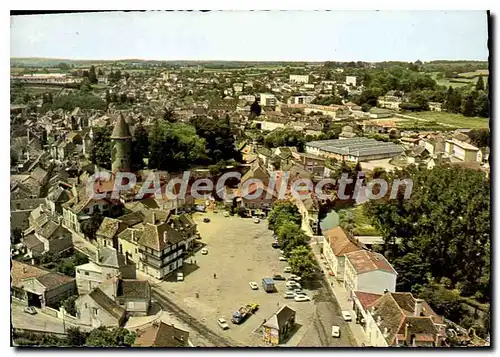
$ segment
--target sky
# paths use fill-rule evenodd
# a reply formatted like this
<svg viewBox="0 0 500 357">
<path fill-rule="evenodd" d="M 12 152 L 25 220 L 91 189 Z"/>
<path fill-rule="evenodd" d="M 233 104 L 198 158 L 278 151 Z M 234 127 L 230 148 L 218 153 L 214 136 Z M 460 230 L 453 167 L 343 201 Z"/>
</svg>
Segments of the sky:
<svg viewBox="0 0 500 357">
<path fill-rule="evenodd" d="M 119 12 L 43 15 L 11 16 L 11 57 L 40 57 L 74 59 L 89 59 L 208 60 L 279 61 L 367 61 L 371 62 L 395 60 L 406 61 L 446 59 L 451 60 L 488 60 L 487 42 L 488 38 L 487 15 L 485 11 L 256 11 L 156 12 Z"/>
</svg>

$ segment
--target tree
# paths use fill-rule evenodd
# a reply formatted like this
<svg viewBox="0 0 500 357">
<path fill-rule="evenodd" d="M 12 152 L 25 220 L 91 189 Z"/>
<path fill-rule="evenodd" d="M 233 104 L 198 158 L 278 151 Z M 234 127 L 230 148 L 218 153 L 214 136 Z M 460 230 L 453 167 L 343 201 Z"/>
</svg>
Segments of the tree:
<svg viewBox="0 0 500 357">
<path fill-rule="evenodd" d="M 87 335 L 83 332 L 77 327 L 68 327 L 66 330 L 66 336 L 67 344 L 70 346 L 78 347 L 86 345 L 85 344 Z"/>
<path fill-rule="evenodd" d="M 456 90 L 455 90 L 450 86 L 447 91 L 445 103 L 445 107 L 448 112 L 455 113 L 459 113 L 461 109 L 460 110 L 461 102 L 461 97 L 460 93 Z"/>
<path fill-rule="evenodd" d="M 250 111 L 249 120 L 253 120 L 256 116 L 257 117 L 261 115 L 262 109 L 257 99 L 255 99 L 250 108 Z"/>
<path fill-rule="evenodd" d="M 87 220 L 82 223 L 82 231 L 88 239 L 93 240 L 97 239 L 96 238 L 96 233 L 98 230 L 104 218 L 99 210 L 95 210 L 92 214 L 90 219 Z"/>
<path fill-rule="evenodd" d="M 80 91 L 85 94 L 89 94 L 91 92 L 92 88 L 90 80 L 88 78 L 84 78 L 80 84 Z"/>
<path fill-rule="evenodd" d="M 471 143 L 479 148 L 486 147 L 490 147 L 491 143 L 491 134 L 489 130 L 490 129 L 472 129 L 471 131 L 466 134 L 471 138 Z"/>
<path fill-rule="evenodd" d="M 112 128 L 111 126 L 106 126 L 104 127 L 98 127 L 94 128 L 94 132 L 92 142 L 91 153 L 90 158 L 92 163 L 107 169 L 111 169 L 111 156 L 113 145 L 111 138 Z"/>
<path fill-rule="evenodd" d="M 474 99 L 471 93 L 465 96 L 465 97 L 462 101 L 461 111 L 464 116 L 471 117 L 475 115 L 475 108 Z"/>
<path fill-rule="evenodd" d="M 479 92 L 475 100 L 475 114 L 480 117 L 483 117 L 488 118 L 489 116 L 489 100 L 488 95 L 484 92 Z"/>
<path fill-rule="evenodd" d="M 476 90 L 479 91 L 484 91 L 485 87 L 484 83 L 483 78 L 484 77 L 480 76 L 479 77 L 476 84 Z"/>
<path fill-rule="evenodd" d="M 155 125 L 151 128 L 149 135 L 150 154 L 148 162 L 150 168 L 174 172 L 185 169 L 194 164 L 206 158 L 205 140 L 201 138 L 196 134 L 196 130 L 193 126 L 182 123 L 175 123 L 161 122 L 157 121 Z"/>
<path fill-rule="evenodd" d="M 77 316 L 77 312 L 75 304 L 76 299 L 78 299 L 78 295 L 74 295 L 72 296 L 71 296 L 65 300 L 64 300 L 62 304 L 64 308 L 67 313 L 73 316 Z"/>
<path fill-rule="evenodd" d="M 176 115 L 174 109 L 173 109 L 169 107 L 165 107 L 163 110 L 163 120 L 167 121 L 168 122 L 173 123 L 177 121 Z"/>
<path fill-rule="evenodd" d="M 20 243 L 22 238 L 23 238 L 23 233 L 22 229 L 16 227 L 11 230 L 11 244 L 14 245 Z"/>
<path fill-rule="evenodd" d="M 138 124 L 134 131 L 134 140 L 132 144 L 131 159 L 131 166 L 133 171 L 143 170 L 144 166 L 144 159 L 149 157 L 149 142 L 148 133 L 142 124 Z"/>
<path fill-rule="evenodd" d="M 105 327 L 99 327 L 99 328 L 92 330 L 86 340 L 86 345 L 93 347 L 128 347 L 132 345 L 135 340 L 136 336 L 134 332 L 131 332 L 121 327 L 116 327 L 112 329 L 108 329 Z"/>
<path fill-rule="evenodd" d="M 278 242 L 285 255 L 288 256 L 292 250 L 298 247 L 303 246 L 307 246 L 308 238 L 307 236 L 301 229 L 297 224 L 290 222 L 284 222 L 277 228 L 276 233 L 278 238 Z"/>
<path fill-rule="evenodd" d="M 64 71 L 69 71 L 70 67 L 69 64 L 62 62 L 58 64 L 58 68 Z"/>
<path fill-rule="evenodd" d="M 292 146 L 297 147 L 297 150 L 301 152 L 304 150 L 305 142 L 305 138 L 303 134 L 297 131 L 292 128 L 279 128 L 274 130 L 266 136 L 264 143 L 267 148 L 272 148 L 284 146 Z"/>
<path fill-rule="evenodd" d="M 306 280 L 314 277 L 316 266 L 316 262 L 314 257 L 308 246 L 300 246 L 290 251 L 289 255 L 288 260 L 292 273 L 297 275 Z"/>
<path fill-rule="evenodd" d="M 394 260 L 394 269 L 398 272 L 398 276 L 396 290 L 399 291 L 411 291 L 413 287 L 418 284 L 423 285 L 426 283 L 426 278 L 423 272 L 429 271 L 429 264 L 423 261 L 421 257 L 417 254 L 413 253 L 409 253 Z"/>
<path fill-rule="evenodd" d="M 98 76 L 103 76 L 104 74 L 103 70 L 100 68 L 98 70 Z"/>
<path fill-rule="evenodd" d="M 325 76 L 325 80 L 331 80 L 332 78 L 331 72 L 329 71 L 327 71 Z"/>
<path fill-rule="evenodd" d="M 88 78 L 91 84 L 97 84 L 98 82 L 95 70 L 95 66 L 93 64 L 90 68 L 88 76 Z"/>
<path fill-rule="evenodd" d="M 242 159 L 241 153 L 236 149 L 234 137 L 231 130 L 229 118 L 221 119 L 215 118 L 211 119 L 205 116 L 196 116 L 190 119 L 196 130 L 196 132 L 199 137 L 204 139 L 206 143 L 206 153 L 212 163 L 218 163 L 222 161 L 234 160 L 241 161 Z"/>
<path fill-rule="evenodd" d="M 269 213 L 267 218 L 268 224 L 269 229 L 276 231 L 277 227 L 278 227 L 283 223 L 288 221 L 299 225 L 301 224 L 301 216 L 299 211 L 297 207 L 292 202 L 288 201 L 277 201 L 273 206 L 272 210 Z"/>
</svg>

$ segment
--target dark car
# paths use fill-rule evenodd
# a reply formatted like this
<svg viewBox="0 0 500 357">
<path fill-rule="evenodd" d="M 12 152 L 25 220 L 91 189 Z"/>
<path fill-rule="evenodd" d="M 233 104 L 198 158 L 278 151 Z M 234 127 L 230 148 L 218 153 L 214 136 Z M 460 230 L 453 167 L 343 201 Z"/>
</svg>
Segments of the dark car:
<svg viewBox="0 0 500 357">
<path fill-rule="evenodd" d="M 205 223 L 209 223 L 210 222 L 210 218 L 206 217 L 204 218 L 203 219 L 204 224 Z"/>
<path fill-rule="evenodd" d="M 273 280 L 285 280 L 287 279 L 283 276 L 279 274 L 275 274 L 274 276 L 273 274 Z"/>
<path fill-rule="evenodd" d="M 272 245 L 272 247 L 276 249 L 279 248 L 279 244 L 277 242 L 273 242 Z"/>
</svg>

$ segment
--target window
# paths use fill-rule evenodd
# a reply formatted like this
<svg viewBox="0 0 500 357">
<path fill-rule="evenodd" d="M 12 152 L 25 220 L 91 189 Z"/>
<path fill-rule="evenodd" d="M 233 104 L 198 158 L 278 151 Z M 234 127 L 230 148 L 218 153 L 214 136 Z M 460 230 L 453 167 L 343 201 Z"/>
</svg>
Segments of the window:
<svg viewBox="0 0 500 357">
<path fill-rule="evenodd" d="M 171 271 L 175 269 L 175 265 L 174 264 L 170 264 L 169 269 Z"/>
<path fill-rule="evenodd" d="M 98 314 L 98 309 L 94 307 L 92 308 L 94 316 L 97 316 Z"/>
<path fill-rule="evenodd" d="M 135 248 L 135 253 L 138 254 L 138 248 Z"/>
<path fill-rule="evenodd" d="M 85 309 L 89 308 L 88 307 L 87 303 L 84 304 Z"/>
<path fill-rule="evenodd" d="M 84 272 L 84 275 L 88 276 L 89 274 L 89 272 Z"/>
</svg>

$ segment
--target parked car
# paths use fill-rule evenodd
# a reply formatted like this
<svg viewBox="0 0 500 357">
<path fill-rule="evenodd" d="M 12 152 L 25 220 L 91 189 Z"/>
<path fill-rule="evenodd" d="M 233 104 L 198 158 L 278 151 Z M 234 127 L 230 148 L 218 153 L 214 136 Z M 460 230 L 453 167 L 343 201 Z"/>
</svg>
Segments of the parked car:
<svg viewBox="0 0 500 357">
<path fill-rule="evenodd" d="M 276 249 L 279 248 L 279 244 L 277 242 L 273 242 L 272 245 L 272 247 Z"/>
<path fill-rule="evenodd" d="M 25 308 L 24 311 L 25 312 L 29 314 L 33 315 L 37 314 L 37 312 L 35 308 L 31 306 L 29 306 Z"/>
<path fill-rule="evenodd" d="M 332 333 L 331 331 L 332 337 L 336 337 L 339 338 L 340 336 L 340 327 L 335 325 L 333 325 L 332 328 Z"/>
<path fill-rule="evenodd" d="M 299 284 L 294 281 L 287 281 L 285 284 L 286 287 L 290 289 L 298 289 L 297 284 Z"/>
<path fill-rule="evenodd" d="M 279 274 L 274 274 L 273 276 L 273 280 L 286 280 L 284 276 Z"/>
<path fill-rule="evenodd" d="M 184 276 L 182 272 L 178 272 L 180 273 L 177 273 L 177 281 L 182 281 L 184 280 Z"/>
<path fill-rule="evenodd" d="M 311 300 L 309 296 L 305 295 L 296 295 L 294 298 L 295 301 L 298 302 L 310 301 Z"/>
<path fill-rule="evenodd" d="M 195 237 L 195 239 L 199 239 L 198 240 L 202 239 L 201 235 L 198 233 L 197 233 Z"/>
<path fill-rule="evenodd" d="M 288 279 L 291 280 L 297 281 L 297 282 L 301 281 L 301 277 L 297 276 L 299 275 L 291 274 Z"/>
<path fill-rule="evenodd" d="M 210 218 L 206 217 L 204 217 L 203 220 L 204 223 L 209 223 L 210 222 Z"/>
<path fill-rule="evenodd" d="M 223 214 L 224 217 L 229 217 L 230 216 L 229 212 L 225 211 Z"/>
<path fill-rule="evenodd" d="M 284 251 L 282 250 L 280 250 L 280 254 L 283 255 L 284 253 Z"/>
<path fill-rule="evenodd" d="M 342 316 L 345 321 L 352 321 L 352 317 L 350 313 L 350 312 L 344 310 L 343 312 L 342 310 Z"/>
<path fill-rule="evenodd" d="M 223 318 L 218 318 L 218 320 L 217 321 L 219 326 L 224 330 L 225 330 L 229 329 L 229 325 L 225 319 Z"/>
<path fill-rule="evenodd" d="M 201 251 L 202 256 L 203 255 L 207 255 L 208 253 L 208 249 L 207 248 L 203 248 Z"/>
<path fill-rule="evenodd" d="M 291 267 L 287 266 L 289 267 L 285 267 L 284 269 L 284 273 L 291 273 Z"/>
<path fill-rule="evenodd" d="M 294 289 L 293 291 L 296 296 L 301 295 L 307 295 L 302 289 L 298 288 Z"/>
<path fill-rule="evenodd" d="M 287 261 L 287 258 L 286 258 L 282 256 L 280 256 L 279 259 L 279 261 Z"/>
<path fill-rule="evenodd" d="M 260 223 L 260 219 L 259 218 L 255 218 L 254 217 L 253 222 L 257 224 Z"/>
<path fill-rule="evenodd" d="M 285 291 L 284 296 L 285 299 L 293 299 L 295 297 L 295 293 L 294 292 L 289 290 L 290 291 Z"/>
<path fill-rule="evenodd" d="M 258 284 L 255 282 L 250 282 L 249 284 L 253 291 L 254 290 L 258 290 Z"/>
</svg>

